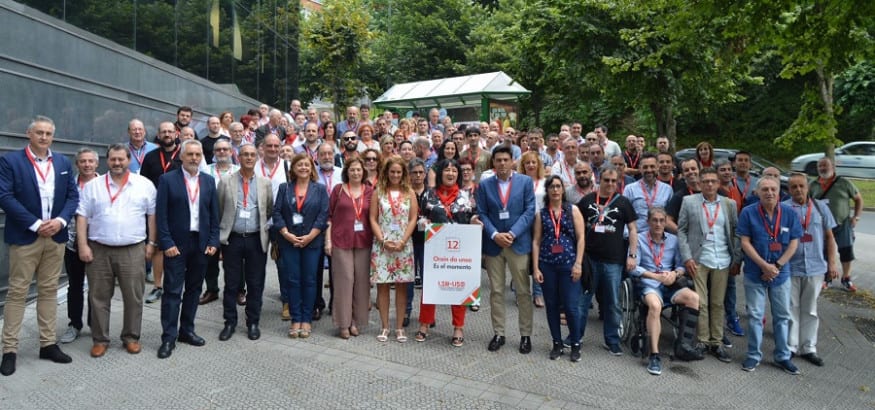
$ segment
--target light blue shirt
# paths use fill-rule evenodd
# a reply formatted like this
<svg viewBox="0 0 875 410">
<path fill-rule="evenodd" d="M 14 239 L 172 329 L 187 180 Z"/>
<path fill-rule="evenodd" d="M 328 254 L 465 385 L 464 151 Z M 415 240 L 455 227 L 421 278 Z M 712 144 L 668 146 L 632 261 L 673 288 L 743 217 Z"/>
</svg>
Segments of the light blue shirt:
<svg viewBox="0 0 875 410">
<path fill-rule="evenodd" d="M 232 229 L 233 232 L 241 234 L 256 232 L 260 229 L 259 226 L 260 217 L 257 198 L 257 180 L 255 174 L 250 178 L 248 184 L 248 194 L 246 198 L 246 205 L 244 208 L 243 200 L 244 196 L 243 185 L 243 175 L 238 173 L 236 175 L 239 179 L 236 203 L 235 202 L 236 214 Z M 240 211 L 247 211 L 242 213 Z"/>
<path fill-rule="evenodd" d="M 825 229 L 832 229 L 837 225 L 828 206 L 821 201 L 814 199 L 808 199 L 812 201 L 802 206 L 791 199 L 782 203 L 793 208 L 803 227 L 803 236 L 794 254 L 789 263 L 791 268 L 791 276 L 821 276 L 827 272 L 828 264 L 824 256 Z M 805 221 L 808 214 L 808 204 L 812 204 L 810 218 L 807 228 L 805 226 Z M 808 234 L 811 240 L 807 241 Z"/>
<path fill-rule="evenodd" d="M 643 179 L 635 183 L 626 186 L 623 192 L 623 196 L 627 197 L 632 204 L 633 208 L 638 216 L 637 227 L 639 234 L 648 230 L 647 215 L 649 208 L 654 207 L 666 207 L 673 194 L 671 186 L 659 181 L 655 181 L 655 187 L 647 189 L 645 198 L 645 184 Z"/>
<path fill-rule="evenodd" d="M 685 272 L 683 263 L 678 246 L 678 240 L 676 236 L 665 231 L 662 244 L 651 243 L 649 231 L 648 233 L 638 235 L 638 249 L 637 266 L 631 273 L 633 276 L 640 277 L 642 286 L 652 288 L 659 288 L 662 284 L 654 279 L 641 277 L 645 271 L 654 272 L 662 272 L 676 270 L 679 272 Z M 661 262 L 659 266 L 656 265 L 654 258 L 662 252 Z"/>
<path fill-rule="evenodd" d="M 702 209 L 703 216 L 701 219 L 702 228 L 705 233 L 713 232 L 713 234 L 707 234 L 701 248 L 700 258 L 697 262 L 705 266 L 716 269 L 723 269 L 729 266 L 731 262 L 731 257 L 729 245 L 726 239 L 725 224 L 725 214 L 726 210 L 721 206 L 718 213 L 718 204 L 723 203 L 723 197 L 718 195 L 716 201 L 712 202 L 704 201 L 705 206 L 708 212 Z M 713 218 L 716 212 L 717 218 L 713 226 L 709 228 L 707 220 L 709 216 Z"/>
</svg>

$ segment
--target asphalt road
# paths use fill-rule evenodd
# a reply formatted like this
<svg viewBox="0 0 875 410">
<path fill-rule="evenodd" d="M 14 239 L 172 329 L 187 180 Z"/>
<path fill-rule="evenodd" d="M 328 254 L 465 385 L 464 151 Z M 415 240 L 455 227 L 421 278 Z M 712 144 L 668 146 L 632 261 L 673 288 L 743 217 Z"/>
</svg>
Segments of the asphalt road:
<svg viewBox="0 0 875 410">
<path fill-rule="evenodd" d="M 861 219 L 858 223 L 856 228 L 856 232 L 866 234 L 875 235 L 875 212 L 863 212 Z"/>
</svg>

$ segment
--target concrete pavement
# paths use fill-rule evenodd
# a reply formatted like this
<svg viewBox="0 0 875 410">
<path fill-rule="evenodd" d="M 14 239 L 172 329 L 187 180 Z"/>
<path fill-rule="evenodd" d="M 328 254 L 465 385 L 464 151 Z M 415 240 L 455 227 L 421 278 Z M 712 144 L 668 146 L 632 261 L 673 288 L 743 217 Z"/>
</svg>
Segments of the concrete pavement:
<svg viewBox="0 0 875 410">
<path fill-rule="evenodd" d="M 468 314 L 465 329 L 465 347 L 452 348 L 449 308 L 439 307 L 436 326 L 426 343 L 416 343 L 412 337 L 418 325 L 415 319 L 408 330 L 410 343 L 377 343 L 379 320 L 376 310 L 371 312 L 370 324 L 357 339 L 339 340 L 328 316 L 314 323 L 314 334 L 308 340 L 286 338 L 287 322 L 280 321 L 275 267 L 270 266 L 260 341 L 248 341 L 241 325 L 231 341 L 219 342 L 217 336 L 222 327 L 221 303 L 216 302 L 200 307 L 196 331 L 208 340 L 204 348 L 179 344 L 170 359 L 158 360 L 155 355 L 160 343 L 160 307 L 146 304 L 143 321 L 143 353 L 129 356 L 116 339 L 104 358 L 90 358 L 91 337 L 87 328 L 76 342 L 62 347 L 75 361 L 65 366 L 37 359 L 38 339 L 34 305 L 27 308 L 16 374 L 0 378 L 0 409 L 70 409 L 104 407 L 113 409 L 300 408 L 789 408 L 798 409 L 875 408 L 875 311 L 858 297 L 833 288 L 822 298 L 819 352 L 827 364 L 822 369 L 796 359 L 803 375 L 789 376 L 771 364 L 771 331 L 767 329 L 763 349 L 766 359 L 753 374 L 739 369 L 746 350 L 746 339 L 734 337 L 730 365 L 710 357 L 694 363 L 673 362 L 664 356 L 664 372 L 658 377 L 647 374 L 642 360 L 628 354 L 613 358 L 601 346 L 601 323 L 591 311 L 580 363 L 547 359 L 550 342 L 543 308 L 535 310 L 534 352 L 526 356 L 517 353 L 516 309 L 508 298 L 508 344 L 496 354 L 485 349 L 492 335 L 487 302 L 479 312 Z M 113 305 L 111 333 L 117 335 L 121 327 L 121 299 L 117 291 Z M 859 283 L 868 285 L 875 265 L 868 261 L 858 264 Z M 863 237 L 858 241 L 861 256 L 875 245 L 875 237 Z M 66 326 L 66 305 L 59 305 L 58 333 Z M 671 337 L 666 329 L 661 344 L 667 353 Z M 743 294 L 738 305 L 743 309 Z"/>
</svg>

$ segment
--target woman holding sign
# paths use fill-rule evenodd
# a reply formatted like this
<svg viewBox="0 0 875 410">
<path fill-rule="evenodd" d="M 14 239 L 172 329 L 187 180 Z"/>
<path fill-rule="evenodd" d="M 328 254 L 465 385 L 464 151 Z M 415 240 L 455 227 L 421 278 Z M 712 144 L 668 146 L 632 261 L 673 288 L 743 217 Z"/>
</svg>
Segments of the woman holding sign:
<svg viewBox="0 0 875 410">
<path fill-rule="evenodd" d="M 452 159 L 445 159 L 438 162 L 434 168 L 437 175 L 437 187 L 426 191 L 423 201 L 423 209 L 421 213 L 426 219 L 425 224 L 459 223 L 464 224 L 479 223 L 474 193 L 472 189 L 462 189 L 461 184 L 461 167 L 458 162 Z M 419 319 L 420 327 L 415 336 L 416 342 L 423 342 L 427 339 L 429 326 L 435 322 L 435 305 L 421 303 Z M 464 337 L 463 330 L 466 311 L 466 307 L 462 305 L 451 306 L 454 331 L 451 341 L 453 346 L 460 347 L 464 344 Z"/>
<path fill-rule="evenodd" d="M 564 306 L 567 311 L 566 318 L 570 333 L 570 340 L 575 341 L 571 348 L 570 360 L 574 362 L 580 361 L 580 343 L 581 333 L 578 310 L 581 287 L 582 262 L 585 244 L 584 233 L 584 221 L 579 209 L 566 201 L 564 186 L 560 177 L 553 175 L 546 179 L 547 196 L 543 207 L 536 213 L 533 228 L 533 236 L 532 257 L 537 263 L 534 270 L 534 280 L 542 285 L 546 306 L 546 314 L 553 341 L 553 347 L 550 353 L 550 359 L 555 360 L 563 354 L 560 320 L 560 306 Z"/>
<path fill-rule="evenodd" d="M 306 338 L 310 336 L 313 310 L 316 294 L 316 274 L 324 238 L 323 231 L 327 228 L 329 197 L 324 186 L 316 182 L 316 172 L 313 160 L 306 152 L 294 156 L 291 162 L 291 181 L 280 184 L 273 212 L 273 223 L 280 236 L 279 249 L 285 281 L 280 285 L 286 288 L 289 299 L 292 324 L 289 330 L 289 338 Z"/>
<path fill-rule="evenodd" d="M 414 280 L 412 237 L 416 224 L 418 208 L 415 194 L 410 187 L 405 162 L 398 156 L 391 156 L 384 162 L 377 186 L 373 194 L 369 214 L 370 222 L 374 237 L 371 259 L 371 282 L 377 284 L 378 292 L 377 304 L 379 310 L 382 330 L 376 339 L 381 342 L 388 342 L 389 330 L 389 306 L 391 285 L 395 283 L 395 297 L 396 316 L 395 337 L 398 342 L 403 343 L 408 340 L 403 328 L 404 311 L 406 303 L 407 284 Z"/>
<path fill-rule="evenodd" d="M 343 183 L 335 186 L 330 196 L 329 215 L 331 223 L 325 243 L 325 253 L 333 258 L 333 280 L 335 297 L 333 301 L 332 312 L 334 323 L 339 328 L 339 338 L 346 339 L 359 334 L 358 325 L 368 324 L 369 297 L 370 249 L 374 240 L 369 219 L 371 198 L 374 190 L 362 182 L 367 178 L 362 159 L 355 156 L 346 162 L 341 176 Z"/>
</svg>

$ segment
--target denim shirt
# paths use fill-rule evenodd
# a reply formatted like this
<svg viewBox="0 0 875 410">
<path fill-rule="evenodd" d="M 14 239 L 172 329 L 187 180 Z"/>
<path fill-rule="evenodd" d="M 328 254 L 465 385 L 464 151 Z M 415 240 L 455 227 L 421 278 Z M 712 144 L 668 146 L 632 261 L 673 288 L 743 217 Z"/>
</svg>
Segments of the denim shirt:
<svg viewBox="0 0 875 410">
<path fill-rule="evenodd" d="M 742 211 L 738 221 L 737 234 L 742 237 L 749 237 L 751 243 L 759 256 L 769 263 L 774 263 L 783 255 L 792 240 L 802 238 L 802 228 L 796 213 L 790 206 L 779 203 L 771 219 L 764 212 L 761 216 L 761 205 L 757 204 L 746 207 Z M 779 286 L 789 279 L 791 266 L 788 262 L 781 268 L 778 276 L 772 282 L 765 282 L 761 280 L 762 270 L 745 252 L 744 259 L 744 271 L 745 279 L 766 286 Z M 766 223 L 770 224 L 770 229 L 773 229 L 780 209 L 780 220 L 777 235 L 774 241 L 781 245 L 779 251 L 769 251 L 769 245 L 772 241 L 766 229 Z"/>
</svg>

